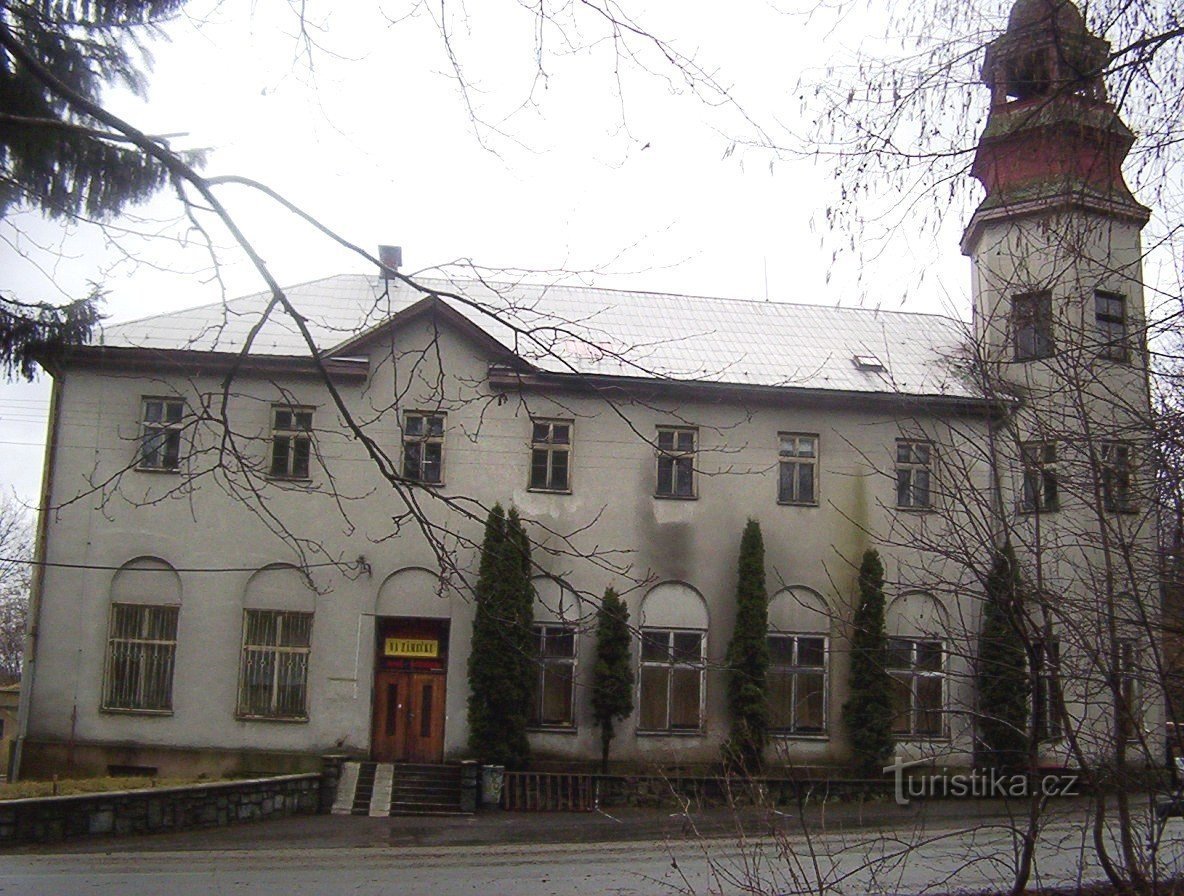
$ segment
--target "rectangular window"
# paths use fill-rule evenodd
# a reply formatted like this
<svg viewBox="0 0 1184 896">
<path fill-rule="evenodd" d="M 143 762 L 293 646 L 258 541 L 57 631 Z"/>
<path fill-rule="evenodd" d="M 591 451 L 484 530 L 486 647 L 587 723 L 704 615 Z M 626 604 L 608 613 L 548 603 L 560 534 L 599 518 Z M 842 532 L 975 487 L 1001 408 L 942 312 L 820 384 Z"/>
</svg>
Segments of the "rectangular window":
<svg viewBox="0 0 1184 896">
<path fill-rule="evenodd" d="M 657 431 L 657 496 L 688 498 L 695 497 L 695 471 L 697 430 L 690 428 L 673 428 L 659 427 Z"/>
<path fill-rule="evenodd" d="M 529 486 L 530 490 L 565 492 L 569 490 L 570 461 L 572 426 L 571 421 L 541 420 L 532 420 L 531 464 Z"/>
<path fill-rule="evenodd" d="M 932 445 L 928 442 L 902 439 L 896 441 L 896 503 L 899 508 L 918 508 L 925 509 L 932 507 L 931 480 Z"/>
<path fill-rule="evenodd" d="M 767 676 L 767 688 L 771 732 L 790 735 L 820 735 L 826 732 L 826 638 L 821 636 L 771 634 L 767 638 L 770 660 Z"/>
<path fill-rule="evenodd" d="M 103 709 L 151 712 L 172 712 L 172 688 L 175 660 L 178 607 L 129 604 L 113 604 L 110 615 L 103 705 Z"/>
<path fill-rule="evenodd" d="M 180 399 L 143 398 L 137 467 L 141 469 L 173 471 L 179 469 L 181 453 L 182 420 L 184 415 L 184 401 Z"/>
<path fill-rule="evenodd" d="M 1056 466 L 1057 458 L 1057 447 L 1055 442 L 1033 442 L 1021 445 L 1021 460 L 1023 467 L 1023 489 L 1020 508 L 1023 513 L 1057 511 L 1059 498 Z"/>
<path fill-rule="evenodd" d="M 1122 711 L 1120 721 L 1122 735 L 1128 740 L 1135 740 L 1141 736 L 1142 716 L 1138 669 L 1136 661 L 1135 641 L 1123 640 L 1119 642 L 1119 674 L 1122 702 Z"/>
<path fill-rule="evenodd" d="M 1012 297 L 1012 327 L 1014 358 L 1019 361 L 1050 357 L 1053 353 L 1051 294 L 1047 292 L 1037 292 Z"/>
<path fill-rule="evenodd" d="M 1033 730 L 1039 740 L 1058 740 L 1062 735 L 1061 721 L 1063 716 L 1060 675 L 1059 642 L 1055 640 L 1034 643 L 1033 648 L 1036 688 L 1033 698 Z"/>
<path fill-rule="evenodd" d="M 899 737 L 942 737 L 944 729 L 944 680 L 943 649 L 940 641 L 890 638 L 888 648 L 888 670 L 893 682 L 893 732 Z"/>
<path fill-rule="evenodd" d="M 676 732 L 701 730 L 705 664 L 705 633 L 698 630 L 674 630 L 642 629 L 639 683 L 639 730 Z"/>
<path fill-rule="evenodd" d="M 1101 443 L 1100 449 L 1102 469 L 1101 474 L 1104 509 L 1109 512 L 1126 513 L 1133 512 L 1135 508 L 1133 499 L 1131 465 L 1131 450 L 1129 445 L 1117 442 Z"/>
<path fill-rule="evenodd" d="M 813 505 L 817 503 L 816 470 L 818 455 L 818 435 L 782 433 L 779 436 L 779 476 L 778 499 L 780 503 Z"/>
<path fill-rule="evenodd" d="M 441 484 L 443 480 L 443 464 L 445 415 L 441 413 L 409 413 L 405 415 L 403 438 L 403 475 L 406 479 L 427 484 Z"/>
<path fill-rule="evenodd" d="M 574 726 L 573 705 L 576 633 L 573 626 L 538 624 L 533 627 L 538 668 L 535 693 L 528 722 L 532 727 L 562 727 L 569 728 Z"/>
<path fill-rule="evenodd" d="M 244 611 L 243 637 L 237 714 L 241 717 L 303 720 L 307 718 L 307 682 L 313 613 L 249 609 Z"/>
<path fill-rule="evenodd" d="M 272 444 L 270 477 L 283 479 L 309 479 L 313 409 L 283 405 L 273 406 Z"/>
<path fill-rule="evenodd" d="M 1125 304 L 1125 298 L 1122 294 L 1100 291 L 1095 291 L 1095 317 L 1100 357 L 1117 361 L 1126 361 L 1128 356 Z"/>
</svg>

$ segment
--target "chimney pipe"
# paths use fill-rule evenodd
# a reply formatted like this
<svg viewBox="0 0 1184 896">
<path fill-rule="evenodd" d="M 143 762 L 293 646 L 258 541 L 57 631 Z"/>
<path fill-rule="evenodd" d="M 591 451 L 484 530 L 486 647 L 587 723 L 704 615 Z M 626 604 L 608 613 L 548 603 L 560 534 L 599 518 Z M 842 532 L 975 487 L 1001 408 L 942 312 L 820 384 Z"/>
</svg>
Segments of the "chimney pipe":
<svg viewBox="0 0 1184 896">
<path fill-rule="evenodd" d="M 398 270 L 402 262 L 402 251 L 400 246 L 379 245 L 378 250 L 378 255 L 381 266 L 381 273 L 384 279 L 391 280 L 392 273 Z"/>
</svg>

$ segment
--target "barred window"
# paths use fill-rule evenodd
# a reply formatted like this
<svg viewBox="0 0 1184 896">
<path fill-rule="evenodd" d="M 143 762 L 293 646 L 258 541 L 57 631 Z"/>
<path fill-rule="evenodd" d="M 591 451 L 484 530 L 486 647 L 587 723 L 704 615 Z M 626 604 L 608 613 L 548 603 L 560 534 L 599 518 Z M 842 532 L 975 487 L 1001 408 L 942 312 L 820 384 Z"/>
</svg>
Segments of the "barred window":
<svg viewBox="0 0 1184 896">
<path fill-rule="evenodd" d="M 901 439 L 896 441 L 896 505 L 901 508 L 926 509 L 932 506 L 931 486 L 932 482 L 932 447 L 931 442 Z"/>
<path fill-rule="evenodd" d="M 249 609 L 244 611 L 243 640 L 237 713 L 241 718 L 307 719 L 307 682 L 313 613 Z"/>
<path fill-rule="evenodd" d="M 675 732 L 701 730 L 705 663 L 705 632 L 697 630 L 674 630 L 642 629 L 639 684 L 640 696 L 639 730 Z"/>
<path fill-rule="evenodd" d="M 826 732 L 826 638 L 822 636 L 771 634 L 767 640 L 770 657 L 767 679 L 768 704 L 770 713 L 770 731 L 774 733 L 804 735 L 818 735 Z"/>
<path fill-rule="evenodd" d="M 1126 361 L 1128 356 L 1125 299 L 1123 295 L 1099 290 L 1095 292 L 1095 321 L 1100 348 L 1099 357 L 1117 361 Z"/>
<path fill-rule="evenodd" d="M 178 607 L 118 603 L 111 606 L 103 699 L 103 709 L 149 712 L 172 712 L 172 688 L 175 660 Z"/>
<path fill-rule="evenodd" d="M 545 420 L 532 420 L 531 465 L 529 487 L 533 490 L 567 492 L 570 488 L 570 464 L 572 425 L 571 421 Z"/>
<path fill-rule="evenodd" d="M 1025 513 L 1057 511 L 1059 502 L 1057 471 L 1057 446 L 1055 442 L 1033 442 L 1025 444 L 1021 447 L 1021 458 L 1023 469 L 1023 490 L 1020 509 Z"/>
<path fill-rule="evenodd" d="M 309 479 L 313 409 L 283 405 L 273 407 L 272 446 L 270 473 L 273 478 L 288 479 Z"/>
<path fill-rule="evenodd" d="M 695 475 L 697 430 L 690 428 L 659 427 L 657 431 L 657 482 L 656 495 L 660 497 L 675 497 L 686 498 L 695 497 Z"/>
<path fill-rule="evenodd" d="M 816 470 L 818 455 L 818 435 L 782 433 L 779 436 L 779 475 L 778 502 L 786 504 L 802 504 L 813 505 L 817 503 Z"/>
<path fill-rule="evenodd" d="M 1117 442 L 1104 442 L 1100 447 L 1102 469 L 1101 476 L 1104 509 L 1109 512 L 1127 513 L 1135 511 L 1133 496 L 1131 464 L 1131 449 L 1128 444 Z"/>
<path fill-rule="evenodd" d="M 940 641 L 890 638 L 888 645 L 888 671 L 892 679 L 893 715 L 893 732 L 899 737 L 941 737 L 944 730 L 944 676 L 943 649 Z"/>
<path fill-rule="evenodd" d="M 176 471 L 180 464 L 184 409 L 184 403 L 182 399 L 144 398 L 142 404 L 138 460 L 137 468 L 149 470 Z"/>
<path fill-rule="evenodd" d="M 574 627 L 565 625 L 537 624 L 533 628 L 536 651 L 537 672 L 535 693 L 532 702 L 529 724 L 534 727 L 570 727 L 574 726 L 573 701 L 576 643 L 576 632 Z"/>
<path fill-rule="evenodd" d="M 403 441 L 403 475 L 406 479 L 427 484 L 441 484 L 443 480 L 445 414 L 439 413 L 435 414 L 421 413 L 407 413 L 404 420 Z"/>
</svg>

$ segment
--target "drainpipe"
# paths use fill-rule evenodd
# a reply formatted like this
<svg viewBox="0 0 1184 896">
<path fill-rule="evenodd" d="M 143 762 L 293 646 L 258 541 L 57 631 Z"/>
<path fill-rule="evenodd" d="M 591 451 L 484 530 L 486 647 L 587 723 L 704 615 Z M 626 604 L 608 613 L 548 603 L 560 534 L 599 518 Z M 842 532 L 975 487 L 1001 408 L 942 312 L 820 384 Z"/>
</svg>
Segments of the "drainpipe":
<svg viewBox="0 0 1184 896">
<path fill-rule="evenodd" d="M 19 780 L 24 742 L 26 738 L 34 686 L 39 635 L 40 614 L 46 569 L 47 537 L 59 432 L 62 374 L 60 370 L 54 377 L 49 411 L 48 437 L 44 457 L 44 471 L 39 504 L 34 559 L 30 588 L 27 629 L 25 634 L 16 738 L 14 742 L 8 770 L 10 780 Z"/>
</svg>

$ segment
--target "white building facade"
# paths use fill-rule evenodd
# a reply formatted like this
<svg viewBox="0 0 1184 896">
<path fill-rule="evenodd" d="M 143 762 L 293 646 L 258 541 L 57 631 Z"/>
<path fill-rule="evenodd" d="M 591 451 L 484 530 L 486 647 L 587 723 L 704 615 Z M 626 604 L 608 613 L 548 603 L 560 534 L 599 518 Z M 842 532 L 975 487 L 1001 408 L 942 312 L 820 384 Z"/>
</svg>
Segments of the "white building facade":
<svg viewBox="0 0 1184 896">
<path fill-rule="evenodd" d="M 1153 582 L 1154 526 L 1139 474 L 1148 401 L 1138 237 L 1146 212 L 1136 203 L 1080 203 L 1073 178 L 1019 206 L 994 176 L 963 245 L 975 264 L 973 328 L 938 316 L 570 288 L 344 275 L 287 290 L 303 329 L 264 295 L 115 326 L 56 371 L 39 557 L 20 734 L 22 773 L 142 769 L 222 772 L 307 768 L 321 753 L 345 751 L 378 759 L 439 762 L 481 753 L 468 742 L 466 670 L 481 527 L 493 504 L 518 508 L 534 547 L 538 684 L 529 736 L 536 762 L 585 763 L 600 757 L 590 702 L 597 600 L 609 586 L 624 595 L 635 632 L 636 710 L 619 727 L 611 756 L 621 764 L 706 767 L 718 761 L 728 727 L 723 661 L 733 626 L 738 542 L 749 517 L 762 523 L 770 601 L 770 764 L 839 765 L 850 755 L 842 722 L 856 574 L 865 549 L 878 549 L 886 564 L 894 726 L 902 755 L 964 766 L 974 751 L 974 664 L 984 576 L 994 544 L 1013 542 L 1044 589 L 1097 605 L 1100 549 L 1110 569 L 1102 606 Z M 1046 756 L 1072 762 L 1072 727 L 1105 701 L 1088 686 L 1043 700 Z M 1077 642 L 1056 618 L 1041 641 L 1050 682 Z M 1112 631 L 1108 652 L 1135 673 L 1149 630 Z M 1026 53 L 1054 21 L 1016 21 L 1009 30 Z M 1086 446 L 1095 500 L 1070 472 L 1070 445 Z M 1049 97 L 1000 89 L 996 118 Z M 1157 724 L 1153 688 L 1131 686 L 1145 728 Z M 1126 551 L 1131 587 L 1114 579 L 1112 528 Z M 1068 256 L 1050 234 L 1068 228 L 1087 235 Z M 1068 103 L 1109 108 L 1102 97 L 1073 92 Z M 1052 362 L 1073 359 L 1073 378 Z"/>
</svg>

